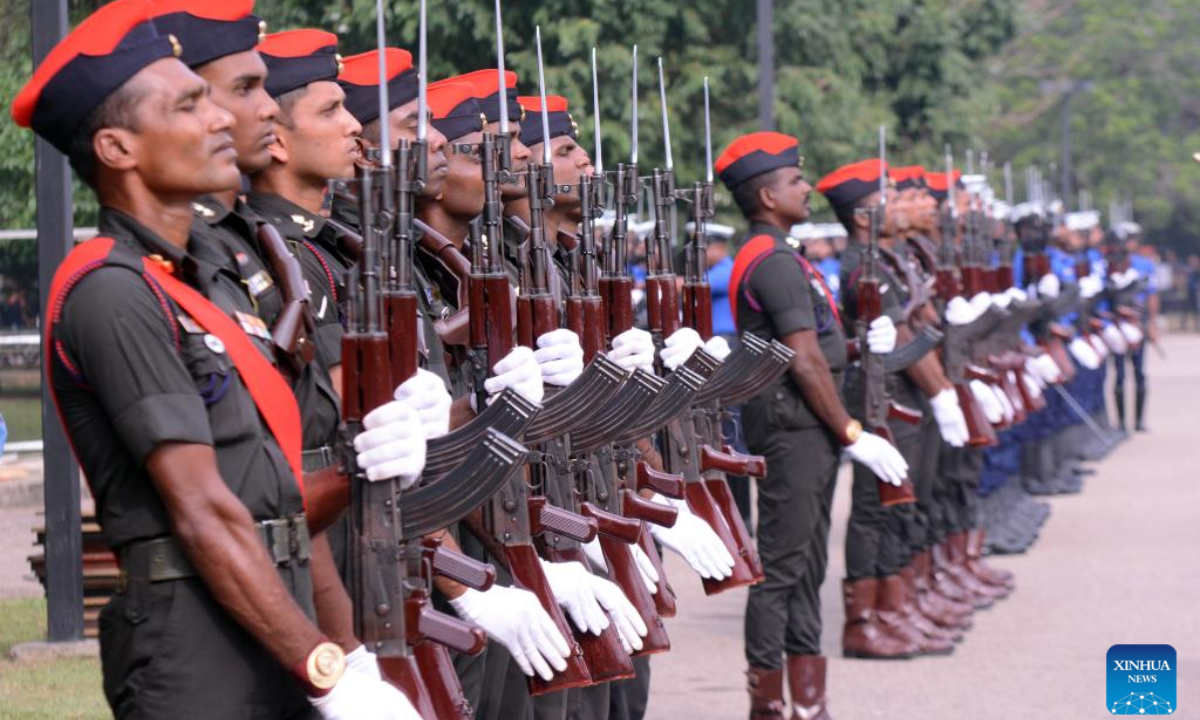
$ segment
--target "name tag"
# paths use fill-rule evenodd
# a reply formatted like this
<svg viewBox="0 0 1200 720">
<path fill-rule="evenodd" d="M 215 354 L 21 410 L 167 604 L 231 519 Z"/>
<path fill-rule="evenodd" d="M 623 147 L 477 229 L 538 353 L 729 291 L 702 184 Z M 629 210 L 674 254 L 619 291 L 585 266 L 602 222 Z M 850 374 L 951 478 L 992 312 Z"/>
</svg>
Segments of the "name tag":
<svg viewBox="0 0 1200 720">
<path fill-rule="evenodd" d="M 243 330 L 247 335 L 267 341 L 271 341 L 271 336 L 268 328 L 263 320 L 257 316 L 240 312 L 235 312 L 236 317 Z"/>
</svg>

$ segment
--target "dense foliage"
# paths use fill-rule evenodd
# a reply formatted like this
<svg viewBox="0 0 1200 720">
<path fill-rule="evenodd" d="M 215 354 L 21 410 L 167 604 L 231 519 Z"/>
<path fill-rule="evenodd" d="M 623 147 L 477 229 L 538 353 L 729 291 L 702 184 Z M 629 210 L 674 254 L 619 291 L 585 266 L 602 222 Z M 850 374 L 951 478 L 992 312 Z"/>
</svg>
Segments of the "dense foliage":
<svg viewBox="0 0 1200 720">
<path fill-rule="evenodd" d="M 1088 90 L 1073 97 L 1074 187 L 1088 189 L 1098 208 L 1118 193 L 1135 201 L 1135 213 L 1158 242 L 1184 243 L 1200 235 L 1200 194 L 1192 188 L 1197 174 L 1190 152 L 1200 149 L 1199 49 L 1190 41 L 1200 30 L 1200 15 L 1189 9 L 1192 0 L 786 0 L 775 0 L 778 129 L 800 136 L 810 177 L 874 152 L 876 127 L 885 122 L 891 129 L 889 154 L 896 161 L 939 165 L 943 144 L 989 150 L 992 158 L 1047 166 L 1058 161 L 1064 80 L 1089 81 Z M 591 147 L 590 50 L 598 47 L 605 156 L 610 164 L 628 155 L 630 45 L 640 45 L 640 145 L 643 164 L 662 161 L 662 135 L 655 63 L 661 54 L 666 65 L 674 155 L 681 182 L 699 177 L 703 166 L 702 77 L 712 78 L 714 153 L 737 134 L 756 128 L 756 18 L 751 0 L 710 0 L 704 3 L 670 0 L 504 0 L 508 65 L 521 75 L 523 92 L 535 92 L 534 25 L 543 27 L 549 91 L 569 97 L 585 143 Z M 431 74 L 435 78 L 495 65 L 492 0 L 429 0 Z M 276 29 L 312 24 L 339 31 L 346 56 L 373 46 L 374 0 L 257 0 L 258 12 Z M 0 119 L 0 227 L 30 227 L 33 221 L 32 143 L 27 133 L 15 131 L 7 115 Z M 9 99 L 29 72 L 27 15 L 15 0 L 0 10 L 0 18 L 11 31 L 0 38 L 0 96 Z M 415 49 L 416 1 L 388 0 L 390 42 Z M 98 0 L 71 0 L 74 14 L 85 12 Z M 78 218 L 86 222 L 93 206 L 80 196 Z M 721 198 L 724 219 L 729 220 L 728 198 Z"/>
</svg>

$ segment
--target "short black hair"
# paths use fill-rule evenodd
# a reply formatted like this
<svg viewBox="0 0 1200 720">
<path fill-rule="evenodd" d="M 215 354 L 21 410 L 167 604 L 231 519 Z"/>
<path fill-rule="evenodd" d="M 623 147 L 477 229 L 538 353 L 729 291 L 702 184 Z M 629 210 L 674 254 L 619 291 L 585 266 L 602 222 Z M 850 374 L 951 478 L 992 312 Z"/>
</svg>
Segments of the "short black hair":
<svg viewBox="0 0 1200 720">
<path fill-rule="evenodd" d="M 92 189 L 96 189 L 98 161 L 93 145 L 96 134 L 101 130 L 107 128 L 118 128 L 137 132 L 136 108 L 146 93 L 133 82 L 127 82 L 109 96 L 87 116 L 79 130 L 72 139 L 68 149 L 68 160 L 76 175 Z"/>
<path fill-rule="evenodd" d="M 295 105 L 300 99 L 304 97 L 308 90 L 308 84 L 287 92 L 275 98 L 280 110 L 277 120 L 278 123 L 289 129 L 295 129 L 295 124 L 292 115 Z"/>
<path fill-rule="evenodd" d="M 855 227 L 855 221 L 857 213 L 860 209 L 869 206 L 865 201 L 874 194 L 869 194 L 863 198 L 850 205 L 837 205 L 833 206 L 834 212 L 837 219 L 849 233 L 853 234 Z"/>
<path fill-rule="evenodd" d="M 732 193 L 735 202 L 745 218 L 750 219 L 757 215 L 762 210 L 759 198 L 759 192 L 762 188 L 772 186 L 777 182 L 781 168 L 777 168 L 768 172 L 760 174 L 750 178 L 733 188 Z"/>
</svg>

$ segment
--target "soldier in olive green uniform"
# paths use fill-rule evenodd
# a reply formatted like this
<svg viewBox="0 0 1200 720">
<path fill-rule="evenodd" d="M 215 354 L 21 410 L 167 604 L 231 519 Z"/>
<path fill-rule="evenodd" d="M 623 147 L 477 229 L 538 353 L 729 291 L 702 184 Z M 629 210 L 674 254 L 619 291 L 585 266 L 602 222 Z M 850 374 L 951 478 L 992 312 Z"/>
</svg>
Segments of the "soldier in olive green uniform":
<svg viewBox="0 0 1200 720">
<path fill-rule="evenodd" d="M 92 490 L 106 541 L 121 559 L 121 586 L 100 617 L 105 693 L 116 717 L 236 717 L 252 709 L 262 718 L 416 718 L 411 706 L 397 691 L 352 665 L 313 623 L 313 578 L 300 473 L 300 415 L 290 388 L 270 363 L 271 345 L 245 327 L 261 322 L 237 275 L 226 270 L 228 256 L 219 248 L 190 238 L 191 199 L 237 185 L 238 171 L 230 131 L 234 118 L 209 100 L 204 81 L 176 59 L 183 50 L 176 38 L 158 34 L 151 22 L 152 6 L 139 0 L 120 0 L 105 6 L 56 46 L 13 104 L 13 116 L 64 152 L 101 201 L 100 237 L 76 247 L 56 273 L 47 323 L 47 370 L 58 410 Z"/>
<path fill-rule="evenodd" d="M 738 253 L 729 288 L 738 331 L 778 339 L 797 352 L 789 373 L 743 407 L 743 420 L 748 450 L 766 457 L 768 476 L 759 483 L 758 543 L 767 579 L 750 589 L 745 622 L 746 656 L 749 664 L 751 718 L 784 718 L 782 666 L 786 655 L 791 694 L 797 714 L 828 719 L 825 694 L 825 658 L 821 656 L 820 588 L 827 563 L 830 508 L 842 445 L 859 461 L 896 471 L 904 461 L 886 442 L 863 431 L 844 409 L 839 393 L 847 353 L 838 310 L 820 273 L 801 255 L 799 241 L 787 236 L 788 228 L 807 219 L 811 187 L 803 178 L 796 139 L 765 131 L 734 140 L 714 165 L 751 227 Z"/>
</svg>

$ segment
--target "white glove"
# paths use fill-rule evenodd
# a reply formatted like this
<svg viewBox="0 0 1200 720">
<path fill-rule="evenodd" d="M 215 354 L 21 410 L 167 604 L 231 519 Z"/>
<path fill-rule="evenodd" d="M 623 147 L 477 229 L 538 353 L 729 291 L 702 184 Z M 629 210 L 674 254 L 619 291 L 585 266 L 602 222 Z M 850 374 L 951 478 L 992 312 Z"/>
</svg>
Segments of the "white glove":
<svg viewBox="0 0 1200 720">
<path fill-rule="evenodd" d="M 1141 344 L 1144 339 L 1144 334 L 1141 329 L 1132 323 L 1125 321 L 1121 321 L 1117 323 L 1118 327 L 1124 336 L 1129 346 L 1135 346 Z"/>
<path fill-rule="evenodd" d="M 695 350 L 703 345 L 699 334 L 693 329 L 684 327 L 679 329 L 664 341 L 664 348 L 660 351 L 660 356 L 666 368 L 672 370 L 686 362 L 691 357 Z"/>
<path fill-rule="evenodd" d="M 724 337 L 717 335 L 713 335 L 704 345 L 704 349 L 710 354 L 720 361 L 724 361 L 731 353 L 731 349 Z"/>
<path fill-rule="evenodd" d="M 540 560 L 544 572 L 552 592 L 558 603 L 567 613 L 576 627 L 583 631 L 598 635 L 609 627 L 609 619 L 597 600 L 590 581 L 594 576 L 580 562 L 550 562 Z"/>
<path fill-rule="evenodd" d="M 945 320 L 952 325 L 965 325 L 974 321 L 980 315 L 970 302 L 960 296 L 956 296 L 947 303 L 945 311 Z"/>
<path fill-rule="evenodd" d="M 958 401 L 957 394 L 953 388 L 945 388 L 930 399 L 930 403 L 943 440 L 952 447 L 963 447 L 969 439 L 969 433 L 964 415 Z"/>
<path fill-rule="evenodd" d="M 892 352 L 895 348 L 897 332 L 892 320 L 886 316 L 880 316 L 870 323 L 867 334 L 867 345 L 872 354 L 887 354 Z"/>
<path fill-rule="evenodd" d="M 970 380 L 969 387 L 973 395 L 983 411 L 990 424 L 997 425 L 1003 422 L 1004 414 L 1000 402 L 990 386 L 981 380 Z"/>
<path fill-rule="evenodd" d="M 1037 398 L 1041 397 L 1043 393 L 1042 386 L 1034 376 L 1028 373 L 1023 373 L 1020 377 L 1025 386 L 1027 393 L 1033 398 Z"/>
<path fill-rule="evenodd" d="M 703 579 L 723 580 L 731 575 L 735 562 L 733 556 L 720 538 L 710 526 L 691 511 L 685 500 L 670 499 L 657 494 L 652 498 L 657 502 L 677 508 L 678 514 L 675 526 L 668 528 L 652 524 L 648 526 L 654 538 L 664 546 L 681 556 Z"/>
<path fill-rule="evenodd" d="M 612 350 L 607 354 L 609 359 L 613 361 L 629 372 L 639 368 L 649 373 L 653 371 L 654 356 L 655 350 L 652 337 L 647 331 L 637 328 L 632 328 L 612 338 Z"/>
<path fill-rule="evenodd" d="M 1128 350 L 1127 343 L 1123 334 L 1119 328 L 1113 324 L 1108 324 L 1101 330 L 1101 337 L 1108 348 L 1115 354 L 1123 354 Z"/>
<path fill-rule="evenodd" d="M 648 633 L 647 626 L 636 609 L 617 585 L 606 579 L 587 573 L 596 600 L 612 621 L 624 648 L 629 653 L 640 651 L 643 646 L 642 640 Z"/>
<path fill-rule="evenodd" d="M 396 388 L 394 395 L 395 400 L 403 402 L 411 407 L 418 413 L 425 432 L 426 439 L 432 439 L 446 434 L 449 430 L 450 414 L 452 399 L 443 382 L 437 375 L 424 369 L 418 369 L 416 374 Z"/>
<path fill-rule="evenodd" d="M 1139 277 L 1138 273 L 1134 268 L 1130 267 L 1123 272 L 1113 276 L 1112 279 L 1117 289 L 1125 289 L 1134 283 Z"/>
<path fill-rule="evenodd" d="M 1064 378 L 1061 370 L 1057 362 L 1047 353 L 1036 357 L 1032 359 L 1032 366 L 1035 368 L 1037 376 L 1041 379 L 1046 386 L 1061 382 Z"/>
<path fill-rule="evenodd" d="M 1075 337 L 1068 345 L 1068 349 L 1076 361 L 1083 367 L 1090 370 L 1094 370 L 1100 367 L 1100 358 L 1091 344 L 1085 339 L 1081 337 Z"/>
<path fill-rule="evenodd" d="M 1043 276 L 1038 282 L 1036 287 L 1038 295 L 1041 297 L 1052 298 L 1056 297 L 1061 291 L 1061 282 L 1057 276 L 1051 273 Z"/>
<path fill-rule="evenodd" d="M 1101 336 L 1096 334 L 1089 334 L 1086 338 L 1093 348 L 1100 360 L 1102 361 L 1109 356 L 1110 352 L 1108 347 Z"/>
<path fill-rule="evenodd" d="M 570 385 L 582 372 L 584 367 L 583 352 L 578 336 L 572 331 L 567 329 L 557 329 L 538 337 L 536 342 L 539 349 L 534 354 L 541 371 L 543 382 L 548 385 L 559 387 Z"/>
<path fill-rule="evenodd" d="M 986 292 L 980 292 L 970 299 L 971 306 L 975 309 L 977 316 L 983 314 L 992 304 L 992 296 Z"/>
<path fill-rule="evenodd" d="M 382 680 L 382 676 L 376 656 L 367 649 L 365 645 L 361 645 L 346 656 L 346 669 L 347 673 L 353 672 L 358 673 L 369 679 Z"/>
<path fill-rule="evenodd" d="M 404 402 L 395 400 L 378 407 L 363 418 L 364 430 L 354 440 L 357 463 L 365 472 L 368 480 L 373 481 L 396 479 L 400 481 L 402 489 L 409 488 L 419 477 L 426 462 L 426 447 L 425 432 L 419 413 Z"/>
<path fill-rule="evenodd" d="M 529 676 L 536 674 L 545 680 L 551 680 L 554 671 L 566 670 L 566 659 L 571 653 L 570 646 L 534 594 L 522 589 L 495 585 L 485 593 L 470 588 L 459 597 L 449 601 L 460 618 L 482 628 L 490 638 L 506 648 L 524 673 Z"/>
<path fill-rule="evenodd" d="M 1011 287 L 1005 293 L 1012 302 L 1024 302 L 1028 300 L 1028 296 L 1025 291 L 1018 287 Z"/>
<path fill-rule="evenodd" d="M 1016 409 L 1008 395 L 1002 386 L 990 386 L 1000 406 L 1002 415 L 1003 422 L 1010 423 L 1016 418 Z"/>
<path fill-rule="evenodd" d="M 351 671 L 348 667 L 346 672 L 329 693 L 321 697 L 310 697 L 309 701 L 318 711 L 324 720 L 421 720 L 421 717 L 406 696 L 394 686 L 364 671 Z"/>
<path fill-rule="evenodd" d="M 1101 279 L 1093 274 L 1089 274 L 1078 281 L 1081 296 L 1085 299 L 1091 298 L 1100 293 L 1103 289 L 1103 283 Z"/>
<path fill-rule="evenodd" d="M 871 433 L 863 432 L 855 442 L 845 448 L 845 452 L 855 461 L 867 467 L 880 479 L 894 486 L 901 486 L 908 472 L 908 465 L 905 459 L 892 444 L 880 437 Z"/>
<path fill-rule="evenodd" d="M 630 546 L 631 554 L 639 571 L 639 575 L 648 591 L 651 595 L 658 593 L 659 575 L 653 564 L 639 545 L 634 544 Z M 594 538 L 592 541 L 583 545 L 584 552 L 594 569 L 609 575 L 607 563 L 599 539 Z"/>
<path fill-rule="evenodd" d="M 1005 293 L 998 293 L 991 296 L 992 303 L 1001 308 L 1004 309 L 1008 307 L 1012 301 L 1012 297 Z"/>
<path fill-rule="evenodd" d="M 532 402 L 540 403 L 544 395 L 543 380 L 541 370 L 532 350 L 523 346 L 518 346 L 492 367 L 494 376 L 484 381 L 484 387 L 490 397 L 510 388 Z"/>
</svg>

